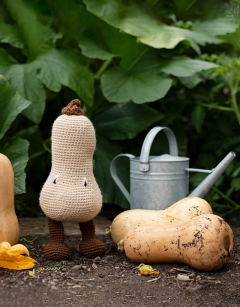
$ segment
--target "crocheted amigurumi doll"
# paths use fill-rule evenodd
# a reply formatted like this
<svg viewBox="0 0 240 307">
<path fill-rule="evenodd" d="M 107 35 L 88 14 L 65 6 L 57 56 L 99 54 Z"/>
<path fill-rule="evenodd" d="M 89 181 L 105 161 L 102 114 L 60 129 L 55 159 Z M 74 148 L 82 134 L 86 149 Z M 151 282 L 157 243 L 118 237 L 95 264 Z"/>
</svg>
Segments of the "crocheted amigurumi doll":
<svg viewBox="0 0 240 307">
<path fill-rule="evenodd" d="M 80 243 L 79 249 L 82 255 L 89 258 L 93 258 L 97 256 L 103 256 L 105 252 L 105 247 L 104 243 L 95 238 L 95 229 L 93 219 L 100 212 L 102 205 L 102 195 L 93 174 L 93 155 L 96 144 L 96 139 L 94 127 L 88 118 L 83 115 L 83 111 L 80 107 L 80 101 L 76 99 L 67 104 L 69 105 L 62 109 L 62 114 L 55 120 L 52 130 L 52 167 L 49 175 L 40 193 L 40 206 L 47 217 L 50 236 L 50 242 L 44 247 L 44 253 L 47 258 L 53 260 L 61 260 L 70 258 L 70 250 L 64 243 L 65 238 L 63 225 L 62 222 L 74 222 L 78 223 L 82 234 L 82 240 Z"/>
</svg>

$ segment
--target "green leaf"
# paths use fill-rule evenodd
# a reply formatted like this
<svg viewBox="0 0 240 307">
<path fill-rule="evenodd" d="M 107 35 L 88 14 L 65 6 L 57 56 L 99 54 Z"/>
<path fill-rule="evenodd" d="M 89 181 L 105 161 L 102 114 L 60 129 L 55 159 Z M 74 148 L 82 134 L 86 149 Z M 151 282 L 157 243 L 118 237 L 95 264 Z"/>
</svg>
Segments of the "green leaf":
<svg viewBox="0 0 240 307">
<path fill-rule="evenodd" d="M 136 103 L 140 104 L 157 100 L 165 96 L 171 86 L 172 80 L 171 78 L 166 77 L 156 74 L 154 74 L 150 71 L 146 71 L 128 72 L 118 67 L 113 67 L 106 72 L 101 78 L 102 88 L 103 93 L 107 99 L 111 102 L 116 102 L 118 103 L 127 102 L 131 100 Z"/>
<path fill-rule="evenodd" d="M 50 4 L 57 13 L 61 25 L 65 25 L 62 27 L 62 31 L 67 31 L 67 35 L 73 36 L 78 42 L 83 54 L 84 55 L 90 58 L 98 58 L 104 60 L 106 60 L 116 56 L 118 56 L 118 43 L 119 31 L 108 25 L 98 18 L 92 14 L 86 11 L 85 7 L 83 5 L 74 3 L 74 1 L 64 0 L 60 1 L 56 0 L 51 0 Z"/>
<path fill-rule="evenodd" d="M 31 159 L 41 155 L 42 154 L 46 151 L 44 147 L 42 138 L 40 130 L 38 126 L 33 126 L 26 129 L 23 129 L 16 134 L 16 136 L 27 140 L 30 144 L 29 149 L 29 159 Z"/>
<path fill-rule="evenodd" d="M 62 36 L 54 33 L 50 28 L 48 24 L 44 25 L 40 20 L 40 12 L 35 10 L 29 6 L 29 1 L 27 4 L 25 1 L 17 0 L 3 0 L 11 16 L 15 21 L 23 39 L 23 41 L 27 49 L 27 54 L 28 60 L 32 60 L 38 55 L 53 47 L 57 39 Z"/>
<path fill-rule="evenodd" d="M 194 59 L 189 58 L 185 56 L 179 56 L 177 57 L 172 57 L 172 58 L 168 60 L 160 61 L 159 65 L 161 66 L 161 70 L 166 73 L 171 74 L 178 77 L 188 77 L 194 75 L 195 73 L 217 67 L 219 66 L 215 64 L 205 61 Z"/>
<path fill-rule="evenodd" d="M 215 16 L 217 17 L 206 20 L 202 20 L 197 23 L 194 27 L 192 32 L 188 33 L 188 38 L 203 46 L 205 46 L 207 43 L 212 44 L 219 44 L 225 42 L 221 38 L 222 35 L 235 32 L 238 26 L 237 23 L 230 21 L 227 17 L 223 16 Z"/>
<path fill-rule="evenodd" d="M 192 121 L 195 128 L 198 132 L 200 131 L 204 120 L 205 114 L 205 113 L 204 109 L 200 106 L 196 106 L 193 111 L 192 114 Z"/>
<path fill-rule="evenodd" d="M 115 156 L 122 152 L 122 148 L 116 142 L 110 141 L 100 135 L 97 139 L 97 145 L 96 150 L 94 156 L 94 174 L 99 186 L 103 196 L 103 203 L 114 203 L 119 205 L 126 209 L 129 209 L 129 204 L 126 199 L 113 180 L 110 174 L 110 166 L 111 162 Z M 129 180 L 130 176 L 129 171 L 129 160 L 123 158 L 121 162 L 117 166 L 117 171 L 123 183 L 127 187 L 129 187 Z"/>
<path fill-rule="evenodd" d="M 31 101 L 31 105 L 25 110 L 22 113 L 32 121 L 37 124 L 41 121 L 45 108 L 45 102 L 46 96 L 44 88 L 42 84 L 37 77 L 37 68 L 35 61 L 30 63 L 22 64 L 16 64 L 4 67 L 3 69 L 6 77 L 15 91 L 27 100 Z M 2 68 L 0 65 L 0 73 L 2 72 Z"/>
<path fill-rule="evenodd" d="M 117 56 L 119 55 L 110 52 L 104 48 L 103 43 L 99 42 L 99 43 L 95 41 L 91 38 L 91 39 L 85 36 L 81 36 L 80 38 L 79 36 L 80 43 L 77 45 L 81 48 L 83 55 L 84 55 L 90 58 L 97 58 L 102 60 L 106 60 Z"/>
<path fill-rule="evenodd" d="M 94 82 L 93 78 L 90 72 L 87 68 L 82 65 L 81 55 L 78 51 L 74 50 L 62 50 L 52 49 L 37 58 L 34 65 L 39 69 L 38 77 L 51 91 L 59 92 L 62 86 L 63 85 L 68 87 L 77 93 L 82 100 L 88 105 L 91 106 L 93 102 L 94 88 L 93 84 Z"/>
<path fill-rule="evenodd" d="M 57 13 L 61 24 L 64 24 L 62 31 L 67 31 L 67 35 L 69 36 L 69 34 L 75 38 L 84 55 L 90 58 L 97 58 L 103 60 L 107 60 L 116 57 L 121 57 L 124 62 L 131 57 L 130 64 L 146 49 L 146 46 L 136 43 L 136 38 L 119 31 L 119 30 L 109 25 L 94 15 L 86 10 L 85 6 L 71 2 L 68 0 L 63 0 L 60 2 L 57 0 L 51 0 L 51 5 Z M 131 52 L 128 52 L 130 48 Z"/>
<path fill-rule="evenodd" d="M 12 87 L 10 85 L 5 78 L 1 75 L 0 76 L 0 110 L 1 108 L 0 117 L 0 139 L 2 138 L 13 122 L 17 116 L 19 114 L 30 105 L 30 102 L 26 100 L 17 93 L 13 91 Z"/>
<path fill-rule="evenodd" d="M 231 188 L 236 191 L 239 191 L 240 189 L 240 178 L 234 178 L 231 182 Z"/>
<path fill-rule="evenodd" d="M 48 152 L 51 153 L 51 139 L 50 138 L 46 140 L 43 142 L 44 149 Z"/>
<path fill-rule="evenodd" d="M 0 71 L 2 72 L 7 71 L 8 68 L 7 67 L 13 64 L 17 64 L 17 61 L 9 55 L 9 54 L 5 49 L 1 48 L 0 49 Z"/>
<path fill-rule="evenodd" d="M 174 48 L 180 41 L 184 39 L 184 30 L 174 27 L 170 27 L 163 24 L 149 14 L 144 11 L 140 5 L 132 1 L 128 4 L 124 4 L 124 2 L 120 2 L 116 0 L 86 0 L 82 1 L 86 4 L 88 11 L 89 11 L 108 23 L 113 26 L 120 29 L 129 34 L 137 37 L 139 41 L 150 46 L 157 48 Z"/>
<path fill-rule="evenodd" d="M 201 79 L 198 74 L 194 74 L 193 76 L 187 77 L 180 77 L 179 79 L 182 84 L 186 87 L 189 88 L 193 88 L 203 81 L 202 77 Z"/>
<path fill-rule="evenodd" d="M 26 175 L 24 171 L 28 161 L 28 152 L 29 142 L 20 138 L 19 138 L 13 137 L 15 138 L 5 138 L 0 141 L 0 152 L 8 157 L 12 164 L 13 170 L 14 170 L 15 188 L 15 194 L 18 194 L 25 193 L 25 183 Z"/>
<path fill-rule="evenodd" d="M 22 38 L 17 28 L 9 24 L 4 23 L 0 18 L 0 42 L 4 43 L 8 43 L 14 47 L 19 48 L 23 48 L 24 45 L 22 41 Z"/>
<path fill-rule="evenodd" d="M 126 104 L 118 104 L 94 117 L 92 121 L 97 132 L 97 135 L 101 135 L 106 137 L 111 140 L 119 140 L 130 139 L 134 138 L 137 134 L 143 131 L 155 122 L 161 120 L 164 116 L 164 115 L 146 105 L 137 105 L 133 103 L 128 103 Z"/>
<path fill-rule="evenodd" d="M 199 22 L 198 26 L 192 31 L 176 27 L 166 25 L 160 22 L 158 18 L 154 16 L 154 11 L 149 13 L 146 8 L 137 1 L 129 1 L 126 3 L 116 0 L 82 0 L 86 5 L 88 11 L 94 14 L 111 25 L 129 34 L 137 37 L 140 42 L 155 48 L 161 48 L 172 49 L 180 42 L 184 40 L 189 40 L 192 47 L 200 54 L 200 50 L 198 44 L 203 45 L 207 43 L 219 43 L 222 41 L 218 39 L 217 40 L 216 35 L 222 35 L 226 33 L 235 32 L 237 26 L 233 23 L 229 22 L 226 18 L 222 18 L 220 27 L 218 31 L 216 30 L 216 26 L 219 22 L 220 18 L 216 18 L 217 22 L 211 24 L 212 20 L 205 22 Z M 210 30 L 212 25 L 214 29 L 212 35 Z M 203 30 L 201 30 L 201 26 L 203 23 Z M 226 28 L 223 26 L 226 22 Z"/>
</svg>

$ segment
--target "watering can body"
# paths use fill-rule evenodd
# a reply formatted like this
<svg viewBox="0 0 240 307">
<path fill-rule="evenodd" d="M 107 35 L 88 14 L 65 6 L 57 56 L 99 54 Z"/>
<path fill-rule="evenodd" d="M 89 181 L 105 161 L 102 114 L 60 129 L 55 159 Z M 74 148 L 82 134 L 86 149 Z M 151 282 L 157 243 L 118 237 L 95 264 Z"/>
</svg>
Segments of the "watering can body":
<svg viewBox="0 0 240 307">
<path fill-rule="evenodd" d="M 130 203 L 132 209 L 139 208 L 144 209 L 166 209 L 168 206 L 185 197 L 189 194 L 188 185 L 189 187 L 188 177 L 189 179 L 189 173 L 184 170 L 189 167 L 189 158 L 175 157 L 166 154 L 159 157 L 151 156 L 149 158 L 149 164 L 150 166 L 148 171 L 144 172 L 139 169 L 140 159 L 138 158 L 130 158 Z"/>
<path fill-rule="evenodd" d="M 141 152 L 140 157 L 136 157 L 130 154 L 121 154 L 115 157 L 111 163 L 110 170 L 112 177 L 130 204 L 130 209 L 145 209 L 160 210 L 165 209 L 179 200 L 188 196 L 195 196 L 202 197 L 207 193 L 235 156 L 231 151 L 225 158 L 215 169 L 209 170 L 193 169 L 189 168 L 189 158 L 178 156 L 178 150 L 176 138 L 171 129 L 164 127 L 154 127 L 147 135 L 144 141 Z M 166 154 L 159 156 L 149 156 L 152 143 L 155 137 L 160 131 L 164 131 L 168 139 L 170 154 Z M 116 162 L 123 157 L 128 157 L 130 160 L 130 194 L 120 180 L 116 172 Z M 211 173 L 198 188 L 189 195 L 189 171 L 197 171 Z"/>
</svg>

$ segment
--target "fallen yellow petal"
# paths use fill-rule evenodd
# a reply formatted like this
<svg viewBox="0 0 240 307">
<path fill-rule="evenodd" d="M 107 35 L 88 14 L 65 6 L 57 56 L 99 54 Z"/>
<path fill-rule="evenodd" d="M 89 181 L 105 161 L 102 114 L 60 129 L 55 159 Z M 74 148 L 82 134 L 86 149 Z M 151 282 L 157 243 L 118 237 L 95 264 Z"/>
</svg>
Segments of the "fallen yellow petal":
<svg viewBox="0 0 240 307">
<path fill-rule="evenodd" d="M 28 269 L 33 268 L 37 261 L 32 258 L 29 257 L 29 252 L 27 248 L 23 245 L 21 244 L 17 244 L 11 247 L 11 245 L 7 242 L 4 242 L 0 243 L 0 267 L 9 269 L 18 270 Z"/>
<path fill-rule="evenodd" d="M 136 268 L 138 268 L 141 275 L 159 275 L 160 273 L 160 272 L 152 268 L 152 266 L 148 265 L 146 265 L 142 263 L 143 264 L 141 264 Z"/>
<path fill-rule="evenodd" d="M 29 256 L 29 252 L 27 248 L 23 245 L 21 244 L 17 244 L 13 246 L 12 246 L 8 252 L 8 254 L 12 256 L 16 255 L 16 256 L 20 254 L 23 255 L 24 255 L 24 254 Z"/>
<path fill-rule="evenodd" d="M 6 242 L 1 242 L 0 245 L 0 252 L 4 250 L 7 250 L 11 248 L 11 247 L 10 243 Z"/>
</svg>

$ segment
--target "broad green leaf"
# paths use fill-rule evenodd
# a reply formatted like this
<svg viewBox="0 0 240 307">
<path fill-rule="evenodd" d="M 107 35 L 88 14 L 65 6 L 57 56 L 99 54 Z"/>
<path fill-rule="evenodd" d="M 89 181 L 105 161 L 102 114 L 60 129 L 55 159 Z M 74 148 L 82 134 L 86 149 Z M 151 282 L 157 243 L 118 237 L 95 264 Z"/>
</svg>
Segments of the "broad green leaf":
<svg viewBox="0 0 240 307">
<path fill-rule="evenodd" d="M 29 142 L 20 138 L 15 137 L 13 138 L 5 138 L 0 141 L 0 152 L 8 157 L 12 164 L 14 172 L 15 184 L 15 194 L 18 194 L 25 193 L 25 183 L 26 175 L 24 171 L 28 161 L 28 152 Z"/>
<path fill-rule="evenodd" d="M 217 67 L 219 66 L 215 64 L 205 61 L 194 59 L 189 58 L 185 56 L 181 56 L 177 57 L 173 57 L 168 60 L 160 61 L 161 71 L 179 77 L 188 77 L 194 75 L 195 73 Z"/>
<path fill-rule="evenodd" d="M 152 49 L 143 56 L 141 60 L 137 62 L 135 66 L 131 69 L 135 72 L 151 71 L 153 73 L 158 73 L 163 72 L 167 74 L 170 74 L 177 77 L 189 77 L 199 72 L 205 71 L 219 66 L 211 62 L 196 59 L 192 59 L 186 56 L 174 56 L 170 58 L 159 58 L 159 53 L 155 50 Z"/>
<path fill-rule="evenodd" d="M 216 18 L 212 18 L 208 20 L 202 20 L 197 23 L 194 27 L 192 32 L 188 33 L 187 37 L 191 40 L 195 41 L 196 43 L 201 45 L 204 46 L 208 43 L 211 44 L 217 44 L 225 42 L 219 37 L 221 36 L 228 33 L 232 33 L 236 31 L 237 27 L 237 23 L 235 23 L 231 21 L 226 17 L 222 16 L 216 16 Z"/>
<path fill-rule="evenodd" d="M 83 35 L 78 37 L 80 42 L 78 45 L 81 49 L 83 54 L 84 55 L 90 58 L 97 58 L 103 60 L 111 59 L 112 58 L 117 56 L 119 55 L 110 52 L 104 48 L 103 43 L 99 42 L 99 43 L 94 40 L 89 38 L 89 37 Z"/>
<path fill-rule="evenodd" d="M 195 128 L 198 132 L 200 131 L 204 120 L 205 114 L 205 113 L 204 109 L 200 106 L 196 106 L 193 111 L 192 114 L 192 122 Z"/>
<path fill-rule="evenodd" d="M 103 196 L 103 203 L 114 203 L 119 205 L 126 209 L 129 209 L 129 204 L 126 199 L 113 180 L 110 174 L 110 166 L 111 162 L 115 156 L 122 152 L 122 149 L 116 142 L 110 141 L 100 135 L 97 139 L 97 143 L 96 150 L 94 156 L 94 174 L 99 186 Z M 117 172 L 123 183 L 128 189 L 129 186 L 129 180 L 130 176 L 129 169 L 129 159 L 123 158 L 121 162 L 117 166 Z"/>
<path fill-rule="evenodd" d="M 26 100 L 17 93 L 13 91 L 12 87 L 10 85 L 5 78 L 1 75 L 0 76 L 0 110 L 1 108 L 0 117 L 0 139 L 2 138 L 13 122 L 19 113 L 20 113 L 30 105 L 30 102 Z"/>
<path fill-rule="evenodd" d="M 119 30 L 109 25 L 94 15 L 87 11 L 84 6 L 67 0 L 63 0 L 60 2 L 57 0 L 51 0 L 50 2 L 56 12 L 62 24 L 64 24 L 63 31 L 67 28 L 68 32 L 67 35 L 72 35 L 78 42 L 83 54 L 84 55 L 90 58 L 97 58 L 102 60 L 106 60 L 120 56 L 125 63 L 128 60 L 130 64 L 138 58 L 141 53 L 146 49 L 146 46 L 136 43 L 136 38 L 119 31 Z M 132 52 L 128 52 L 130 48 Z M 71 20 L 71 22 L 67 21 Z"/>
<path fill-rule="evenodd" d="M 26 109 L 22 113 L 32 121 L 37 124 L 41 121 L 45 108 L 45 101 L 46 97 L 44 88 L 42 84 L 37 77 L 37 67 L 34 62 L 23 64 L 14 64 L 9 66 L 5 66 L 3 69 L 6 77 L 15 91 L 25 99 L 30 101 L 31 105 Z M 2 68 L 0 65 L 0 73 L 2 72 Z"/>
<path fill-rule="evenodd" d="M 164 116 L 164 115 L 146 105 L 137 105 L 133 103 L 127 103 L 125 104 L 118 104 L 114 106 L 106 111 L 101 113 L 91 120 L 92 121 L 97 132 L 97 135 L 101 135 L 106 137 L 111 140 L 123 140 L 128 138 L 131 139 L 135 137 L 139 133 L 143 131 L 155 122 L 161 120 Z"/>
<path fill-rule="evenodd" d="M 40 12 L 35 11 L 29 4 L 24 1 L 18 0 L 3 0 L 11 16 L 14 20 L 23 39 L 24 44 L 27 49 L 27 54 L 28 60 L 32 60 L 38 55 L 53 47 L 57 39 L 61 37 L 61 35 L 55 33 L 50 29 L 49 25 L 45 25 L 40 22 Z"/>
<path fill-rule="evenodd" d="M 9 24 L 4 23 L 0 18 L 0 42 L 4 43 L 8 43 L 14 47 L 19 48 L 23 48 L 23 44 L 21 36 L 17 28 Z"/>
<path fill-rule="evenodd" d="M 185 30 L 174 27 L 170 27 L 163 24 L 149 14 L 144 11 L 139 3 L 138 4 L 132 1 L 128 4 L 114 0 L 84 0 L 83 2 L 86 4 L 87 10 L 94 14 L 111 25 L 122 30 L 127 33 L 131 35 L 135 36 L 142 42 L 150 46 L 157 48 L 174 48 L 181 40 L 185 39 L 183 34 Z"/>
<path fill-rule="evenodd" d="M 69 34 L 77 40 L 78 44 L 82 51 L 83 55 L 84 55 L 90 58 L 98 58 L 104 60 L 112 58 L 118 56 L 117 43 L 119 35 L 119 31 L 112 27 L 108 25 L 98 18 L 92 14 L 86 11 L 85 7 L 83 5 L 75 3 L 74 1 L 64 0 L 60 1 L 56 0 L 51 0 L 50 4 L 57 13 L 59 19 L 61 23 L 65 27 L 62 27 L 62 31 L 67 31 L 67 36 Z"/>
<path fill-rule="evenodd" d="M 88 69 L 82 65 L 81 60 L 81 55 L 78 51 L 74 50 L 62 50 L 52 49 L 37 58 L 34 64 L 39 70 L 38 77 L 49 89 L 55 92 L 59 92 L 63 84 L 76 92 L 79 96 L 87 105 L 91 106 L 93 102 L 94 87 L 93 84 L 94 82 L 93 77 Z"/>
<path fill-rule="evenodd" d="M 111 102 L 116 102 L 118 103 L 127 102 L 131 100 L 136 103 L 140 104 L 157 100 L 165 96 L 171 86 L 172 80 L 171 78 L 165 77 L 158 74 L 154 74 L 150 71 L 136 72 L 128 72 L 118 67 L 113 67 L 106 72 L 101 78 L 102 88 L 103 93 L 107 99 Z"/>
<path fill-rule="evenodd" d="M 207 43 L 220 43 L 222 40 L 216 40 L 216 35 L 222 35 L 231 32 L 235 32 L 236 28 L 235 24 L 230 22 L 226 19 L 222 19 L 222 23 L 226 24 L 226 28 L 221 24 L 219 31 L 215 31 L 211 35 L 211 21 L 208 22 L 209 29 L 205 28 L 206 23 L 203 23 L 204 31 L 201 30 L 201 21 L 194 31 L 192 31 L 176 27 L 163 24 L 157 18 L 153 16 L 154 12 L 150 13 L 137 1 L 129 1 L 126 3 L 116 0 L 82 0 L 86 5 L 88 11 L 94 14 L 111 25 L 124 31 L 129 34 L 137 37 L 139 41 L 155 48 L 163 48 L 172 49 L 180 42 L 184 40 L 189 40 L 192 47 L 199 53 L 200 51 L 198 44 L 203 45 Z M 214 23 L 215 26 L 218 23 Z"/>
</svg>

